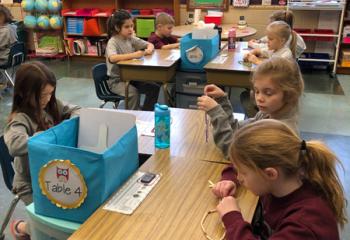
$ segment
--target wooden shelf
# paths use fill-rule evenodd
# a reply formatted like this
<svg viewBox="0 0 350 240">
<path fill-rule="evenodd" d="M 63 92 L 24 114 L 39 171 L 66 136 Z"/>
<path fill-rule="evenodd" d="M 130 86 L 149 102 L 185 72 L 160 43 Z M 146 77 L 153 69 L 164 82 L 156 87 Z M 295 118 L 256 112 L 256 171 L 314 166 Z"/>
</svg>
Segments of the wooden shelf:
<svg viewBox="0 0 350 240">
<path fill-rule="evenodd" d="M 340 52 L 344 51 L 348 51 L 350 48 L 350 43 L 344 43 L 342 37 L 340 40 L 339 52 L 339 56 L 341 56 L 342 53 Z M 350 75 L 350 67 L 343 67 L 338 63 L 336 67 L 337 67 L 336 72 L 337 73 L 341 74 L 345 74 Z M 343 30 L 345 26 L 346 25 L 350 23 L 350 16 L 345 14 L 347 13 L 346 12 L 344 13 L 346 17 L 344 18 L 343 19 L 343 25 L 340 34 L 341 34 L 340 36 L 344 35 L 343 34 Z M 349 1 L 346 1 L 345 11 L 346 11 L 350 10 L 349 7 L 350 6 Z M 341 23 L 340 24 L 341 26 Z"/>
<path fill-rule="evenodd" d="M 153 15 L 131 15 L 135 18 L 154 18 L 157 16 Z"/>
<path fill-rule="evenodd" d="M 111 16 L 86 16 L 72 15 L 64 15 L 61 17 L 69 17 L 84 18 L 108 18 Z"/>
<path fill-rule="evenodd" d="M 337 67 L 337 74 L 343 74 L 350 75 L 350 67 L 341 67 L 339 64 Z"/>
<path fill-rule="evenodd" d="M 65 33 L 65 36 L 70 36 L 74 37 L 72 36 L 83 37 L 105 37 L 109 36 L 107 34 L 95 35 L 89 35 L 79 34 L 75 34 Z"/>
</svg>

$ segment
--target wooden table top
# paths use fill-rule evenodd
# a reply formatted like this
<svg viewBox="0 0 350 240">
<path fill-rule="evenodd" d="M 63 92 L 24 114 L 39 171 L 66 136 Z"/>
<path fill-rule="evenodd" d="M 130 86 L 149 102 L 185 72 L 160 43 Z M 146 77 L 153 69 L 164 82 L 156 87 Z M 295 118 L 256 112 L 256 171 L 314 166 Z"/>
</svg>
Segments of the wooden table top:
<svg viewBox="0 0 350 240">
<path fill-rule="evenodd" d="M 246 72 L 250 72 L 254 69 L 255 65 L 254 64 L 250 67 L 243 64 L 243 59 L 245 54 L 249 51 L 248 49 L 247 42 L 237 42 L 235 51 L 228 51 L 227 47 L 224 48 L 218 55 L 218 56 L 205 65 L 204 68 L 207 72 L 207 70 L 222 71 L 233 71 Z M 226 59 L 223 63 L 216 63 L 217 58 L 221 58 L 219 57 Z"/>
<path fill-rule="evenodd" d="M 178 49 L 166 50 L 155 49 L 152 55 L 147 55 L 139 59 L 134 59 L 122 61 L 118 61 L 120 62 L 116 63 L 120 66 L 135 66 L 156 67 L 162 67 L 166 68 L 170 67 L 176 63 L 180 58 L 180 50 Z"/>
<path fill-rule="evenodd" d="M 215 182 L 220 179 L 221 172 L 226 165 L 221 163 L 213 163 L 202 159 L 213 160 L 222 158 L 221 154 L 214 145 L 212 137 L 206 144 L 205 135 L 204 112 L 197 110 L 171 109 L 172 120 L 171 133 L 171 148 L 166 150 L 156 150 L 155 154 L 145 163 L 141 166 L 140 170 L 163 174 L 160 181 L 132 215 L 125 215 L 104 210 L 100 207 L 69 239 L 129 239 L 136 240 L 150 239 L 154 240 L 161 239 L 206 239 L 201 229 L 200 223 L 204 213 L 215 208 L 219 200 L 213 195 L 208 187 L 208 180 Z M 251 221 L 258 198 L 246 190 L 238 200 L 245 220 Z M 219 237 L 224 231 L 220 218 L 217 213 L 210 214 L 206 222 L 207 231 L 215 238 Z M 136 114 L 138 119 L 147 121 L 152 119 L 154 112 L 147 112 L 129 111 Z"/>
<path fill-rule="evenodd" d="M 257 31 L 256 29 L 251 27 L 247 27 L 244 29 L 238 29 L 236 24 L 223 24 L 221 26 L 222 28 L 222 32 L 221 39 L 223 39 L 227 40 L 228 36 L 228 31 L 233 27 L 237 28 L 236 29 L 236 38 L 242 38 L 254 35 Z M 180 38 L 187 34 L 192 32 L 195 27 L 194 25 L 180 25 L 178 26 L 174 26 L 172 34 L 173 35 L 176 37 L 180 37 Z"/>
</svg>

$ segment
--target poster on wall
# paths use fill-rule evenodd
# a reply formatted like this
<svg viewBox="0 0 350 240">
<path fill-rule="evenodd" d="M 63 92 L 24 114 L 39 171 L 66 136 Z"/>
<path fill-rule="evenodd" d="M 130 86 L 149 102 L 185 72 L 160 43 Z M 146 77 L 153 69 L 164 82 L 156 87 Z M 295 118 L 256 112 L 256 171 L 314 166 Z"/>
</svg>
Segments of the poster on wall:
<svg viewBox="0 0 350 240">
<path fill-rule="evenodd" d="M 233 2 L 233 6 L 236 7 L 248 7 L 249 5 L 249 0 L 234 0 Z"/>
<path fill-rule="evenodd" d="M 187 0 L 187 10 L 200 9 L 215 9 L 223 11 L 228 11 L 229 3 L 230 0 Z"/>
</svg>

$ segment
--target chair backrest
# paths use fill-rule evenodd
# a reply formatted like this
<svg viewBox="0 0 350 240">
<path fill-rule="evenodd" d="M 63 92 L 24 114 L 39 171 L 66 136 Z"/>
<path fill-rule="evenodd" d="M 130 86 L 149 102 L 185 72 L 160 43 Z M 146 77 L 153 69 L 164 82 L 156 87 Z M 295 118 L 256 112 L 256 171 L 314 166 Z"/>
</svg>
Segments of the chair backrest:
<svg viewBox="0 0 350 240">
<path fill-rule="evenodd" d="M 95 65 L 92 69 L 92 73 L 94 81 L 96 93 L 98 98 L 102 100 L 104 100 L 104 97 L 109 95 L 113 95 L 113 94 L 109 89 L 109 87 L 107 83 L 108 78 L 107 73 L 107 68 L 106 63 L 102 63 Z"/>
<path fill-rule="evenodd" d="M 15 43 L 11 45 L 8 61 L 7 67 L 14 67 L 19 65 L 25 61 L 25 46 L 23 42 L 15 42 Z"/>
<path fill-rule="evenodd" d="M 0 162 L 4 181 L 7 187 L 11 192 L 12 188 L 12 184 L 14 175 L 13 165 L 12 167 L 13 158 L 9 153 L 8 149 L 4 141 L 4 137 L 2 135 L 0 138 Z"/>
</svg>

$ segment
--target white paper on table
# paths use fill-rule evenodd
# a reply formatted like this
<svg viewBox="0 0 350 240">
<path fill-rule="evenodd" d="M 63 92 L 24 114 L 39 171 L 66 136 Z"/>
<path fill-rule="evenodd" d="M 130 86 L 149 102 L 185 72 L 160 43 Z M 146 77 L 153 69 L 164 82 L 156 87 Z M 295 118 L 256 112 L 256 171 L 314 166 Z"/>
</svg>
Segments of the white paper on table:
<svg viewBox="0 0 350 240">
<path fill-rule="evenodd" d="M 227 59 L 227 54 L 226 56 L 220 55 L 219 54 L 216 58 L 211 61 L 211 63 L 218 64 L 224 64 L 224 63 Z"/>
<path fill-rule="evenodd" d="M 176 54 L 172 54 L 170 55 L 166 58 L 163 60 L 168 61 L 174 61 L 178 59 L 177 55 Z"/>
<path fill-rule="evenodd" d="M 144 121 L 140 120 L 136 120 L 136 124 L 138 133 L 138 137 L 143 136 L 147 136 L 154 137 L 155 135 L 154 122 Z"/>
</svg>

